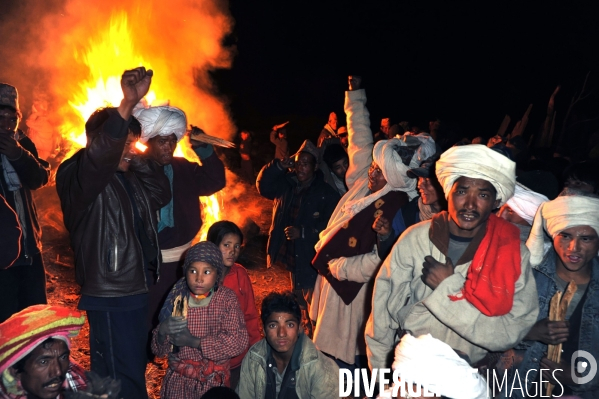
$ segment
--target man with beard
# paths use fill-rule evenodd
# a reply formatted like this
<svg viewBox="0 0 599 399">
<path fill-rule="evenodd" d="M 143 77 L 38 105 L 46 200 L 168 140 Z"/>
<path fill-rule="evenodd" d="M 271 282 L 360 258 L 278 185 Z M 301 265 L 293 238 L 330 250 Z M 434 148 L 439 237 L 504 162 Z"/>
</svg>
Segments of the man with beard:
<svg viewBox="0 0 599 399">
<path fill-rule="evenodd" d="M 515 179 L 515 163 L 498 153 L 481 145 L 455 146 L 444 153 L 437 162 L 436 173 L 448 201 L 448 212 L 439 212 L 429 221 L 414 225 L 401 236 L 377 275 L 374 288 L 373 309 L 366 327 L 366 338 L 369 363 L 372 368 L 388 367 L 388 357 L 404 331 L 417 337 L 429 333 L 458 351 L 471 363 L 477 362 L 490 351 L 504 351 L 520 341 L 535 322 L 538 311 L 537 294 L 526 246 L 519 241 L 519 229 L 491 212 L 505 203 L 514 193 Z"/>
<path fill-rule="evenodd" d="M 337 131 L 338 125 L 337 127 L 338 120 L 337 116 L 335 112 L 331 112 L 327 123 L 324 127 L 320 134 L 318 138 L 317 145 L 319 147 L 321 147 L 324 140 L 337 137 Z"/>
<path fill-rule="evenodd" d="M 149 316 L 153 327 L 158 326 L 158 314 L 170 290 L 182 275 L 181 264 L 184 252 L 190 247 L 193 239 L 198 233 L 202 225 L 199 197 L 212 195 L 224 188 L 226 183 L 224 165 L 214 151 L 212 146 L 190 139 L 190 144 L 202 163 L 192 162 L 182 157 L 173 157 L 178 142 L 185 136 L 187 128 L 186 114 L 178 108 L 166 106 L 137 109 L 134 113 L 141 123 L 142 131 L 140 141 L 148 147 L 144 154 L 163 167 L 170 183 L 172 198 L 168 204 L 160 209 L 160 215 L 157 229 L 162 258 L 162 263 L 157 283 L 149 287 Z"/>
<path fill-rule="evenodd" d="M 119 107 L 99 109 L 86 122 L 87 146 L 60 165 L 57 174 L 57 190 L 61 203 L 64 223 L 69 232 L 75 259 L 76 280 L 81 286 L 79 309 L 86 310 L 90 328 L 90 347 L 91 369 L 100 376 L 121 380 L 123 398 L 147 398 L 145 374 L 147 359 L 146 350 L 148 335 L 147 317 L 148 311 L 148 286 L 151 280 L 150 270 L 160 271 L 160 261 L 156 223 L 156 212 L 171 200 L 169 182 L 160 165 L 149 159 L 136 156 L 135 144 L 141 132 L 140 124 L 132 115 L 133 108 L 148 92 L 153 74 L 151 70 L 141 67 L 123 72 L 121 84 L 124 96 Z"/>
<path fill-rule="evenodd" d="M 34 305 L 15 314 L 0 325 L 0 373 L 2 377 L 0 381 L 0 399 L 23 399 L 27 398 L 48 399 L 63 398 L 63 393 L 71 391 L 80 391 L 86 388 L 84 370 L 77 364 L 70 360 L 71 339 L 78 334 L 86 319 L 81 312 L 60 306 Z"/>
</svg>

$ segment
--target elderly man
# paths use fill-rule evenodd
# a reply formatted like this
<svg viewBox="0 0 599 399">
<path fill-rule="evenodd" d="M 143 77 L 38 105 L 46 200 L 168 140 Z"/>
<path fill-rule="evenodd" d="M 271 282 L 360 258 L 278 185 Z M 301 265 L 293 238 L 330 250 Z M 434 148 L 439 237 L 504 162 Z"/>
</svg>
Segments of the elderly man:
<svg viewBox="0 0 599 399">
<path fill-rule="evenodd" d="M 185 135 L 187 128 L 186 115 L 181 109 L 167 106 L 137 109 L 134 114 L 141 124 L 142 130 L 140 141 L 148 147 L 145 153 L 151 160 L 164 167 L 164 171 L 170 183 L 172 198 L 168 204 L 160 209 L 160 216 L 158 226 L 158 238 L 162 255 L 162 264 L 159 271 L 159 278 L 155 285 L 149 287 L 149 316 L 153 327 L 158 326 L 158 314 L 169 291 L 182 275 L 181 263 L 184 253 L 191 245 L 192 240 L 198 233 L 202 225 L 199 196 L 209 196 L 224 188 L 226 183 L 224 165 L 214 151 L 212 146 L 191 139 L 190 143 L 194 151 L 201 161 L 201 164 L 189 161 L 185 158 L 173 156 L 177 144 Z"/>
<path fill-rule="evenodd" d="M 57 175 L 57 189 L 63 213 L 64 223 L 69 232 L 75 257 L 75 269 L 77 281 L 81 286 L 79 309 L 86 310 L 90 327 L 90 347 L 91 369 L 101 376 L 121 380 L 123 398 L 147 398 L 145 372 L 147 360 L 146 347 L 148 336 L 148 286 L 150 282 L 150 270 L 160 270 L 160 262 L 156 222 L 157 212 L 171 200 L 169 182 L 160 165 L 151 160 L 137 156 L 133 149 L 141 131 L 140 123 L 132 117 L 133 108 L 148 92 L 153 73 L 142 67 L 124 72 L 121 82 L 124 98 L 118 108 L 107 108 L 96 111 L 86 122 L 87 145 L 59 167 Z"/>
<path fill-rule="evenodd" d="M 69 391 L 82 391 L 86 386 L 83 369 L 69 359 L 71 339 L 78 334 L 86 319 L 81 312 L 60 306 L 34 305 L 15 314 L 0 325 L 0 373 L 2 377 L 0 384 L 0 399 L 20 399 L 31 398 L 48 399 L 63 398 L 63 393 Z"/>
<path fill-rule="evenodd" d="M 20 252 L 10 268 L 0 271 L 0 323 L 13 314 L 31 305 L 46 303 L 45 272 L 41 254 L 41 231 L 31 191 L 42 187 L 48 182 L 50 171 L 48 163 L 38 157 L 36 145 L 17 128 L 21 119 L 17 89 L 11 85 L 0 83 L 0 194 L 17 214 L 22 232 L 20 243 Z M 0 230 L 3 234 L 9 234 L 10 225 L 1 225 Z M 15 247 L 6 249 L 6 251 L 13 251 Z M 11 245 L 2 243 L 2 252 L 5 245 Z"/>
<path fill-rule="evenodd" d="M 337 116 L 335 112 L 331 112 L 327 123 L 324 127 L 320 134 L 318 138 L 317 145 L 320 148 L 322 144 L 326 139 L 337 137 L 337 128 L 338 128 L 337 124 L 338 120 Z"/>
<path fill-rule="evenodd" d="M 531 254 L 530 262 L 535 268 L 533 272 L 538 292 L 540 308 L 537 321 L 521 343 L 514 349 L 521 355 L 512 357 L 521 360 L 521 364 L 515 364 L 524 390 L 502 391 L 503 397 L 521 397 L 546 395 L 544 391 L 535 393 L 539 388 L 539 370 L 543 369 L 542 381 L 551 381 L 555 386 L 553 395 L 575 395 L 584 399 L 599 398 L 599 376 L 591 374 L 593 369 L 589 356 L 599 361 L 599 320 L 596 315 L 599 302 L 599 198 L 590 196 L 566 195 L 562 194 L 554 200 L 543 203 L 537 212 L 527 244 Z M 551 299 L 557 291 L 565 292 L 566 286 L 573 281 L 577 289 L 567 309 L 565 317 L 567 321 L 548 321 Z M 561 364 L 556 363 L 546 358 L 547 346 L 562 344 Z M 545 232 L 552 238 L 553 244 L 550 250 L 544 255 Z M 574 356 L 577 351 L 586 351 L 585 355 Z M 523 382 L 526 375 L 528 386 Z M 510 378 L 508 386 L 513 382 Z"/>
<path fill-rule="evenodd" d="M 519 232 L 515 226 L 492 214 L 493 210 L 504 204 L 513 194 L 515 183 L 515 163 L 496 152 L 481 145 L 456 146 L 444 153 L 437 162 L 436 174 L 448 201 L 448 212 L 437 213 L 431 220 L 414 225 L 400 237 L 377 275 L 374 288 L 373 311 L 365 328 L 369 362 L 372 368 L 387 367 L 387 359 L 402 332 L 409 331 L 415 336 L 429 333 L 465 355 L 471 363 L 482 359 L 488 351 L 500 351 L 511 347 L 521 339 L 535 322 L 538 309 L 536 290 L 529 262 L 529 252 L 519 239 Z"/>
<path fill-rule="evenodd" d="M 538 208 L 543 203 L 548 201 L 548 198 L 542 194 L 532 191 L 520 183 L 516 183 L 514 195 L 499 209 L 498 216 L 499 216 L 518 227 L 520 234 L 520 240 L 525 243 L 530 233 L 532 223 Z"/>
<path fill-rule="evenodd" d="M 316 283 L 310 316 L 316 323 L 314 342 L 320 350 L 335 358 L 340 367 L 351 370 L 365 358 L 364 323 L 368 314 L 371 301 L 372 280 L 382 261 L 376 253 L 377 235 L 383 227 L 378 224 L 383 217 L 393 221 L 395 216 L 409 200 L 416 197 L 416 181 L 407 177 L 407 169 L 418 165 L 419 157 L 429 157 L 417 138 L 415 147 L 411 148 L 404 141 L 396 139 L 374 143 L 369 121 L 365 91 L 360 87 L 361 79 L 357 77 L 350 77 L 345 100 L 345 111 L 348 117 L 349 145 L 348 149 L 349 165 L 345 178 L 349 190 L 341 199 L 315 247 L 317 252 L 312 262 L 319 273 Z M 406 228 L 402 225 L 397 235 Z"/>
</svg>

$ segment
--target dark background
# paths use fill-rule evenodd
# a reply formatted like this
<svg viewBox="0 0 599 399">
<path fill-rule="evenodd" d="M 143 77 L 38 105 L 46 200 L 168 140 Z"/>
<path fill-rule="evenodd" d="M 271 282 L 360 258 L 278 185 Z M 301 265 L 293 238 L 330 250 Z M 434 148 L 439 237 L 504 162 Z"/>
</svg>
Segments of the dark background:
<svg viewBox="0 0 599 399">
<path fill-rule="evenodd" d="M 556 101 L 557 131 L 575 92 L 581 90 L 587 72 L 591 71 L 587 87 L 595 87 L 599 55 L 599 14 L 593 2 L 513 2 L 481 2 L 473 3 L 410 1 L 235 1 L 230 1 L 230 9 L 235 21 L 234 31 L 226 43 L 237 47 L 237 53 L 232 69 L 213 73 L 220 89 L 229 99 L 233 117 L 238 127 L 252 129 L 260 142 L 271 126 L 289 120 L 291 150 L 296 149 L 304 138 L 315 139 L 326 122 L 330 111 L 336 111 L 340 117 L 340 125 L 344 125 L 343 104 L 348 74 L 360 74 L 364 80 L 373 127 L 376 132 L 382 117 L 391 117 L 393 124 L 405 120 L 426 129 L 430 118 L 437 117 L 458 136 L 493 136 L 507 113 L 513 118 L 508 132 L 521 117 L 530 103 L 534 104 L 526 134 L 536 133 L 545 119 L 548 98 L 559 83 L 562 87 Z M 591 119 L 599 116 L 597 97 L 592 95 L 577 106 Z"/>
</svg>

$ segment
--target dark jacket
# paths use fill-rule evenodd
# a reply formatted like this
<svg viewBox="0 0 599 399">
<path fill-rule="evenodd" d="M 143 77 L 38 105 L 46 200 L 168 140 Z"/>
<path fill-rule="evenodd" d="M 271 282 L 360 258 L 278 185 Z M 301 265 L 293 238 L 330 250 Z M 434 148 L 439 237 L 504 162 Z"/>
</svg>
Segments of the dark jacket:
<svg viewBox="0 0 599 399">
<path fill-rule="evenodd" d="M 259 192 L 263 197 L 273 200 L 273 213 L 267 248 L 269 267 L 279 251 L 281 246 L 286 240 L 284 229 L 290 225 L 303 229 L 304 236 L 294 240 L 296 264 L 286 266 L 295 273 L 296 281 L 296 288 L 313 288 L 317 275 L 316 270 L 312 267 L 311 262 L 316 253 L 314 247 L 319 238 L 319 234 L 325 227 L 340 198 L 338 193 L 333 190 L 324 180 L 321 172 L 317 169 L 314 179 L 303 196 L 297 218 L 287 224 L 285 222 L 290 211 L 294 190 L 299 185 L 294 173 L 288 173 L 279 166 L 280 162 L 276 159 L 263 167 L 258 176 L 256 184 Z"/>
<path fill-rule="evenodd" d="M 198 233 L 202 225 L 200 209 L 199 196 L 210 196 L 225 187 L 225 170 L 222 162 L 214 152 L 202 161 L 202 166 L 196 162 L 191 162 L 184 158 L 174 157 L 171 163 L 173 170 L 173 215 L 175 223 L 175 227 L 166 227 L 158 234 L 161 249 L 168 249 L 178 247 L 191 241 Z"/>
<path fill-rule="evenodd" d="M 32 265 L 32 255 L 38 254 L 41 251 L 42 245 L 41 237 L 42 233 L 41 227 L 38 221 L 36 208 L 32 197 L 31 190 L 35 190 L 40 188 L 47 184 L 50 173 L 49 163 L 39 158 L 34 143 L 20 131 L 18 141 L 23 149 L 21 156 L 16 160 L 10 162 L 17 173 L 22 186 L 18 191 L 23 202 L 25 223 L 21 226 L 23 233 L 21 240 L 21 251 L 18 259 L 14 262 L 13 266 L 22 265 Z M 14 210 L 18 209 L 15 204 L 14 192 L 9 191 L 4 176 L 4 171 L 0 161 L 0 195 L 4 196 L 9 206 Z"/>
<path fill-rule="evenodd" d="M 19 222 L 16 213 L 8 204 L 2 195 L 0 195 L 0 226 L 2 226 L 2 232 L 0 235 L 2 242 L 2 249 L 0 252 L 0 270 L 7 268 L 13 264 L 20 254 L 20 249 L 21 231 Z"/>
<path fill-rule="evenodd" d="M 118 167 L 128 133 L 128 121 L 123 120 L 115 109 L 109 109 L 110 116 L 103 126 L 101 131 L 86 147 L 61 164 L 57 173 L 57 190 L 61 203 L 64 223 L 69 232 L 75 256 L 76 280 L 82 286 L 81 294 L 98 297 L 119 297 L 139 294 L 147 292 L 145 273 L 144 253 L 134 225 L 134 209 L 126 188 L 117 174 Z M 169 182 L 161 167 L 147 159 L 135 157 L 131 162 L 129 171 L 122 175 L 129 183 L 135 199 L 135 204 L 143 224 L 140 234 L 145 233 L 151 246 L 158 252 L 158 240 L 156 226 L 157 211 L 171 199 Z M 159 256 L 154 263 L 159 268 Z"/>
</svg>

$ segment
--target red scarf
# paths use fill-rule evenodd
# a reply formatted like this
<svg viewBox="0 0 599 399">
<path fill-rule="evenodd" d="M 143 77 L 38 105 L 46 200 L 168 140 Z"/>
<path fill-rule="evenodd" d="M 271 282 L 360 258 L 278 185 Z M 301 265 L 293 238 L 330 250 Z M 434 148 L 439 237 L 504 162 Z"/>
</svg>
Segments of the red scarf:
<svg viewBox="0 0 599 399">
<path fill-rule="evenodd" d="M 465 298 L 486 316 L 501 316 L 510 312 L 512 308 L 516 282 L 521 274 L 521 264 L 519 230 L 516 226 L 492 214 L 487 221 L 486 233 L 474 255 L 472 262 L 469 268 L 464 286 L 459 294 L 448 296 L 453 302 Z"/>
</svg>

